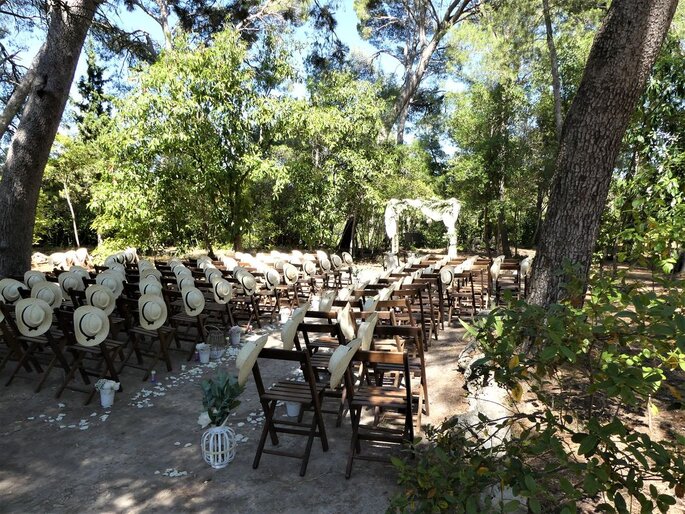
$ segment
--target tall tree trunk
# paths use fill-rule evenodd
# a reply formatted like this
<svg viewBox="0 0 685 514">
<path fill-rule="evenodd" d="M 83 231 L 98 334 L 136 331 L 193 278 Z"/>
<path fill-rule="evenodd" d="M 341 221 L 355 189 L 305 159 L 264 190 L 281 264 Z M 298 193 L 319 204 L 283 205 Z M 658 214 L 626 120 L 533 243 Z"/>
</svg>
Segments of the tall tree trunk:
<svg viewBox="0 0 685 514">
<path fill-rule="evenodd" d="M 499 236 L 502 248 L 502 253 L 505 257 L 509 258 L 512 256 L 510 247 L 508 230 L 504 213 L 504 210 L 500 209 L 497 220 Z"/>
<path fill-rule="evenodd" d="M 41 84 L 30 91 L 18 126 L 10 145 L 0 181 L 0 276 L 21 274 L 30 268 L 30 258 L 37 203 L 43 175 L 51 147 L 60 123 L 85 37 L 99 3 L 99 0 L 61 0 L 49 3 L 48 28 L 46 40 L 40 51 L 33 70 Z"/>
<path fill-rule="evenodd" d="M 546 38 L 548 49 L 550 56 L 550 65 L 551 69 L 555 119 L 556 136 L 557 142 L 560 142 L 563 124 L 561 97 L 561 86 L 558 65 L 558 59 L 553 34 L 553 30 L 548 0 L 543 0 L 543 13 L 546 30 Z"/>
<path fill-rule="evenodd" d="M 65 197 L 71 215 L 75 240 L 77 248 L 81 246 L 78 234 L 77 224 L 75 214 L 66 181 L 63 185 Z"/>
<path fill-rule="evenodd" d="M 629 119 L 644 88 L 651 69 L 670 25 L 678 0 L 614 0 L 594 41 L 579 88 L 566 117 L 552 184 L 547 215 L 542 228 L 540 241 L 531 279 L 531 291 L 529 299 L 532 303 L 545 306 L 558 301 L 569 294 L 563 289 L 565 279 L 560 272 L 566 262 L 576 265 L 581 281 L 586 281 L 603 209 L 605 205 L 614 166 Z"/>
</svg>

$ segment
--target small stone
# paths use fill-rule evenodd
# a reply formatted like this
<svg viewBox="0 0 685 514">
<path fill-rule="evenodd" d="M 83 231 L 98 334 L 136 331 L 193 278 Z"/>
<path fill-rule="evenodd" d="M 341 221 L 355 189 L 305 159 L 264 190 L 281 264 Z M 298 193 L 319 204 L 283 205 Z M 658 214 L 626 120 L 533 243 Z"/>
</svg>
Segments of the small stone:
<svg viewBox="0 0 685 514">
<path fill-rule="evenodd" d="M 245 425 L 245 423 L 244 422 L 240 422 L 236 425 L 239 427 L 241 427 Z"/>
</svg>

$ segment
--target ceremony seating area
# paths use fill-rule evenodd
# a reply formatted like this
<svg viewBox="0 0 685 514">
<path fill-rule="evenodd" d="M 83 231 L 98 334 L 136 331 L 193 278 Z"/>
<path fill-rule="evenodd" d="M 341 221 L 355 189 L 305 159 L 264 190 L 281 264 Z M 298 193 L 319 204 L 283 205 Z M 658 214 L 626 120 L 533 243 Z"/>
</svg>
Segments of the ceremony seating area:
<svg viewBox="0 0 685 514">
<path fill-rule="evenodd" d="M 360 274 L 350 254 L 306 253 L 238 253 L 215 260 L 205 256 L 196 259 L 155 261 L 139 257 L 133 248 L 110 256 L 92 270 L 78 265 L 45 273 L 30 269 L 24 276 L 0 279 L 0 332 L 2 341 L 0 367 L 7 387 L 19 379 L 31 381 L 37 394 L 50 376 L 61 382 L 54 395 L 59 399 L 67 389 L 82 392 L 84 405 L 92 401 L 98 378 L 122 383 L 119 394 L 133 386 L 132 378 L 144 381 L 174 370 L 174 351 L 188 362 L 196 355 L 196 347 L 214 332 L 225 342 L 232 327 L 239 326 L 243 329 L 242 347 L 235 360 L 240 382 L 246 384 L 252 376 L 265 417 L 252 467 L 270 465 L 264 454 L 299 458 L 301 476 L 305 475 L 311 451 L 328 451 L 327 427 L 349 426 L 349 453 L 345 477 L 350 477 L 357 459 L 389 459 L 392 447 L 409 445 L 421 430 L 422 416 L 430 416 L 431 388 L 426 369 L 426 357 L 432 346 L 458 318 L 470 320 L 511 296 L 523 295 L 530 262 L 473 257 L 449 259 L 438 254 L 409 259 L 403 264 L 366 277 Z M 282 362 L 284 370 L 293 363 L 301 369 L 300 381 L 284 376 L 270 385 L 260 372 L 260 362 Z M 280 437 L 302 437 L 302 451 L 282 450 L 279 444 Z M 280 337 L 272 333 L 256 339 L 249 332 L 280 321 Z M 294 419 L 280 414 L 280 401 L 300 404 L 299 415 Z"/>
</svg>

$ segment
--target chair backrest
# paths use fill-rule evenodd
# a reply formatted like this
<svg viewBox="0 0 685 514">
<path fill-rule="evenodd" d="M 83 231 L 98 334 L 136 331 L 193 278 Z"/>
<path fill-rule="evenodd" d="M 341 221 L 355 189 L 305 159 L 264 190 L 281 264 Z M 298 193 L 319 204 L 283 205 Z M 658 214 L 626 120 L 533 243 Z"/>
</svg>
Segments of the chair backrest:
<svg viewBox="0 0 685 514">
<path fill-rule="evenodd" d="M 314 334 L 325 335 L 329 336 L 337 340 L 338 345 L 345 345 L 346 341 L 345 336 L 339 323 L 330 324 L 308 323 L 303 323 L 298 324 L 297 331 L 301 333 L 306 347 L 309 348 L 312 341 L 310 339 L 310 335 Z M 296 332 L 294 339 L 294 343 L 298 350 L 303 350 L 304 348 L 300 342 Z"/>
</svg>

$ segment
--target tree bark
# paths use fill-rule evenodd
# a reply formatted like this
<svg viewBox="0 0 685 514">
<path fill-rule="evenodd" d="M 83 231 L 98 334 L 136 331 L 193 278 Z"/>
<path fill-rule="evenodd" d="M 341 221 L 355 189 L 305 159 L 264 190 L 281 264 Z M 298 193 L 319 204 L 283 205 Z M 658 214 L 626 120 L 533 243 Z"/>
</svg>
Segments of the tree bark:
<svg viewBox="0 0 685 514">
<path fill-rule="evenodd" d="M 546 38 L 548 49 L 550 56 L 550 64 L 552 79 L 552 84 L 554 103 L 556 138 L 557 142 L 560 142 L 563 125 L 561 97 L 561 86 L 558 65 L 558 59 L 553 34 L 553 30 L 548 0 L 543 0 L 543 13 L 546 30 Z"/>
<path fill-rule="evenodd" d="M 15 88 L 2 113 L 0 116 L 0 138 L 2 138 L 10 127 L 12 121 L 20 110 L 25 101 L 28 96 L 34 81 L 35 75 L 33 72 L 33 68 L 30 68 L 25 74 Z"/>
<path fill-rule="evenodd" d="M 18 126 L 10 145 L 0 181 L 0 272 L 0 276 L 21 274 L 30 268 L 30 258 L 37 203 L 45 166 L 68 98 L 76 67 L 84 40 L 100 0 L 61 0 L 49 3 L 47 35 L 33 69 L 39 85 L 30 91 Z"/>
<path fill-rule="evenodd" d="M 629 119 L 641 94 L 644 90 L 649 74 L 670 25 L 678 0 L 613 0 L 600 30 L 595 38 L 578 91 L 566 116 L 551 189 L 547 215 L 542 227 L 540 243 L 533 268 L 529 301 L 538 305 L 546 306 L 569 296 L 562 271 L 565 263 L 574 264 L 582 284 L 586 282 L 603 209 L 605 205 L 614 166 Z"/>
</svg>

